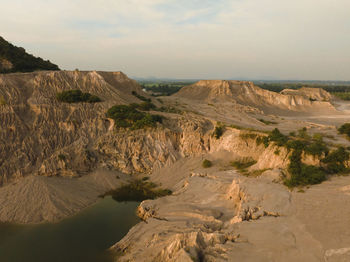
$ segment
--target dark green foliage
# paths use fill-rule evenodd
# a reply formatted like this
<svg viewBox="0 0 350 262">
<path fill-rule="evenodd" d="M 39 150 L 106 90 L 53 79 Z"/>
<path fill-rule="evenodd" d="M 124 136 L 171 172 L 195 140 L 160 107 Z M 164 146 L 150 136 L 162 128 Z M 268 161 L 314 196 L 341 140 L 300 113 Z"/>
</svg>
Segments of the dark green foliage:
<svg viewBox="0 0 350 262">
<path fill-rule="evenodd" d="M 323 155 L 327 155 L 329 151 L 329 150 L 326 144 L 322 141 L 316 141 L 312 143 L 307 145 L 305 148 L 305 153 L 315 156 L 321 157 Z"/>
<path fill-rule="evenodd" d="M 153 183 L 146 180 L 133 180 L 128 184 L 124 185 L 117 189 L 106 193 L 103 196 L 111 195 L 113 199 L 119 202 L 132 201 L 138 201 L 138 202 L 149 199 L 154 199 L 160 197 L 166 196 L 172 194 L 171 190 L 167 189 L 159 189 L 158 186 Z"/>
<path fill-rule="evenodd" d="M 275 128 L 268 137 L 269 141 L 275 142 L 275 144 L 279 146 L 283 146 L 287 144 L 288 140 L 288 137 L 282 134 L 279 130 L 280 129 Z"/>
<path fill-rule="evenodd" d="M 139 99 L 145 102 L 149 102 L 150 104 L 151 100 L 152 99 L 150 99 L 138 94 L 137 92 L 133 91 L 132 90 L 132 95 L 133 95 Z"/>
<path fill-rule="evenodd" d="M 210 168 L 212 166 L 212 162 L 210 160 L 204 159 L 202 163 L 202 167 L 205 168 Z"/>
<path fill-rule="evenodd" d="M 67 157 L 63 154 L 59 154 L 58 157 L 59 160 L 64 161 L 66 158 Z"/>
<path fill-rule="evenodd" d="M 10 69 L 2 70 L 0 67 L 0 73 L 23 72 L 30 72 L 40 70 L 60 70 L 57 65 L 53 64 L 49 61 L 45 61 L 39 57 L 35 57 L 27 53 L 24 48 L 17 47 L 9 43 L 4 39 L 0 36 L 0 59 L 5 59 L 12 63 L 13 67 L 14 68 Z"/>
<path fill-rule="evenodd" d="M 347 135 L 348 138 L 350 138 L 350 123 L 346 123 L 342 125 L 338 130 L 340 134 L 343 134 Z"/>
<path fill-rule="evenodd" d="M 225 129 L 224 126 L 220 125 L 216 126 L 214 130 L 213 135 L 216 139 L 219 139 L 223 134 Z"/>
<path fill-rule="evenodd" d="M 288 170 L 290 174 L 290 178 L 285 180 L 284 183 L 289 187 L 303 186 L 311 184 L 317 184 L 323 182 L 326 178 L 326 172 L 322 168 L 314 166 L 302 164 L 301 160 L 302 150 L 298 149 L 295 149 L 290 157 L 290 163 L 288 167 Z"/>
<path fill-rule="evenodd" d="M 326 164 L 326 171 L 332 174 L 340 173 L 344 173 L 349 171 L 347 167 L 345 166 L 345 162 L 349 160 L 350 155 L 348 151 L 343 147 L 341 147 L 327 155 L 325 158 L 321 160 L 322 162 Z"/>
<path fill-rule="evenodd" d="M 287 149 L 292 149 L 300 151 L 303 151 L 304 150 L 306 145 L 305 141 L 297 140 L 289 140 L 286 145 Z"/>
<path fill-rule="evenodd" d="M 84 102 L 91 103 L 95 103 L 103 101 L 98 97 L 89 93 L 84 93 L 80 90 L 76 90 L 78 89 L 74 90 L 70 90 L 61 92 L 56 94 L 56 96 L 57 100 L 61 102 L 72 103 Z"/>
<path fill-rule="evenodd" d="M 268 136 L 258 136 L 256 140 L 256 143 L 259 147 L 259 145 L 264 144 L 264 145 L 266 149 L 269 145 L 269 140 Z"/>
<path fill-rule="evenodd" d="M 115 125 L 119 128 L 123 128 L 140 129 L 146 127 L 155 127 L 157 122 L 162 123 L 162 117 L 158 115 L 153 115 L 139 111 L 140 105 L 136 104 L 129 105 L 118 105 L 114 106 L 107 111 L 106 116 L 115 120 Z"/>
</svg>

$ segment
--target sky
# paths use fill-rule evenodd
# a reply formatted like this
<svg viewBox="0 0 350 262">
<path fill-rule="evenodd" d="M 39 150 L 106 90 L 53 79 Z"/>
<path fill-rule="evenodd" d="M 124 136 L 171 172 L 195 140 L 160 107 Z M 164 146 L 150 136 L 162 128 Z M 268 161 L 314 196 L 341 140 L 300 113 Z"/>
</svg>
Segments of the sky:
<svg viewBox="0 0 350 262">
<path fill-rule="evenodd" d="M 30 53 L 50 60 L 66 70 L 91 70 L 122 71 L 132 77 L 143 77 L 204 79 L 327 80 L 350 80 L 350 0 L 158 0 L 17 0 L 0 0 L 0 35 L 15 45 L 22 46 Z"/>
</svg>

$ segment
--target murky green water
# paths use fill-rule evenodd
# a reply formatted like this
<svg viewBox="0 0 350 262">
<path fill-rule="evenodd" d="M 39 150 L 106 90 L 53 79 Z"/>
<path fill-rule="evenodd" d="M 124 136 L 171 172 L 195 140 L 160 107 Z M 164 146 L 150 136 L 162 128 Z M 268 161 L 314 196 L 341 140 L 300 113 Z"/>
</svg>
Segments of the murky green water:
<svg viewBox="0 0 350 262">
<path fill-rule="evenodd" d="M 115 201 L 110 197 L 106 197 L 97 204 L 85 210 L 73 217 L 64 220 L 56 224 L 44 224 L 32 226 L 22 226 L 16 225 L 0 224 L 0 261 L 3 262 L 104 262 L 110 262 L 111 258 L 106 249 L 124 237 L 132 226 L 140 221 L 135 214 L 136 207 L 139 203 L 135 202 L 119 203 Z"/>
</svg>

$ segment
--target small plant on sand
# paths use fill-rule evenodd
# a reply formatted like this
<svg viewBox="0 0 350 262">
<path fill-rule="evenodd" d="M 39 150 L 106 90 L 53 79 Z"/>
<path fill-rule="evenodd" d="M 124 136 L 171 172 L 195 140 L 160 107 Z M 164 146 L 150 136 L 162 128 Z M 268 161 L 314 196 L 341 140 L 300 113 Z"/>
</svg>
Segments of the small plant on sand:
<svg viewBox="0 0 350 262">
<path fill-rule="evenodd" d="M 205 168 L 210 168 L 212 166 L 212 162 L 210 160 L 204 159 L 202 163 L 202 167 Z"/>
<path fill-rule="evenodd" d="M 225 130 L 224 124 L 223 126 L 221 123 L 217 123 L 219 124 L 215 127 L 213 134 L 213 136 L 217 139 L 219 139 L 223 134 Z"/>
<path fill-rule="evenodd" d="M 346 123 L 342 125 L 338 130 L 340 134 L 345 134 L 349 140 L 350 138 L 350 123 Z"/>
</svg>

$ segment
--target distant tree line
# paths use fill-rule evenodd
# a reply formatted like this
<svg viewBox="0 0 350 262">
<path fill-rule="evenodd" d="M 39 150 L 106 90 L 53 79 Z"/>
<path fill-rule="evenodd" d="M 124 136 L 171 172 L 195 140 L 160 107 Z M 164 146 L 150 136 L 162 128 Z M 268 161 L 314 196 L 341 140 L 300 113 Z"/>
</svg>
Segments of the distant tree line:
<svg viewBox="0 0 350 262">
<path fill-rule="evenodd" d="M 153 96 L 169 96 L 177 92 L 183 87 L 187 85 L 194 84 L 191 82 L 170 82 L 166 83 L 142 83 L 141 85 L 144 90 L 145 88 L 145 90 L 153 93 Z"/>
<path fill-rule="evenodd" d="M 350 85 L 330 85 L 332 84 L 326 85 L 327 84 L 322 85 L 320 84 L 308 85 L 300 83 L 265 83 L 261 84 L 256 84 L 263 89 L 275 92 L 280 92 L 285 89 L 292 89 L 296 90 L 301 88 L 304 87 L 317 88 L 321 88 L 331 93 L 345 93 L 350 92 Z"/>
</svg>

